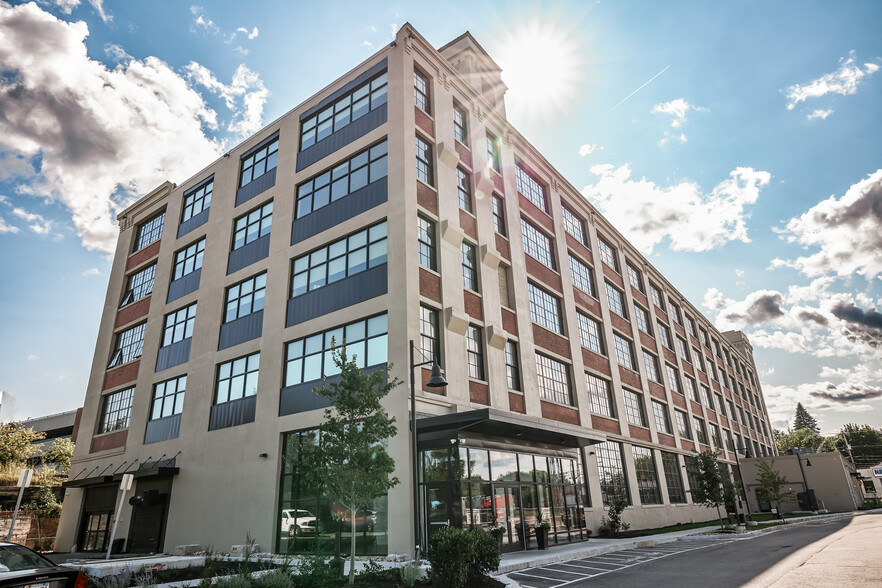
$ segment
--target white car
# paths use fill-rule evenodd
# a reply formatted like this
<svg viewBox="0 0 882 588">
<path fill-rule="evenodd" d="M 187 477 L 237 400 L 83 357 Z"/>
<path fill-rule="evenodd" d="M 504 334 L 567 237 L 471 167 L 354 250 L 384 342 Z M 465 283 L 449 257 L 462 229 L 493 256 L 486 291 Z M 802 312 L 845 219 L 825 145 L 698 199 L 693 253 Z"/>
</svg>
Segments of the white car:
<svg viewBox="0 0 882 588">
<path fill-rule="evenodd" d="M 289 537 L 308 535 L 316 536 L 317 532 L 317 526 L 318 522 L 315 516 L 310 512 L 305 510 L 289 509 L 282 510 L 281 527 L 283 533 L 287 532 Z"/>
</svg>

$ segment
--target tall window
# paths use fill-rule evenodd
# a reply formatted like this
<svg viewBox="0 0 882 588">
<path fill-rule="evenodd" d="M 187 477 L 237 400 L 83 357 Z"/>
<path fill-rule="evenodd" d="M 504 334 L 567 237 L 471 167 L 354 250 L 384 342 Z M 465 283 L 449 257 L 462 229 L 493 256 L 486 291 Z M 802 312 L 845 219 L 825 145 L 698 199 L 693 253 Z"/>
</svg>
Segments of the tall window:
<svg viewBox="0 0 882 588">
<path fill-rule="evenodd" d="M 271 201 L 264 205 L 235 220 L 234 227 L 234 232 L 233 251 L 264 236 L 269 234 L 271 229 L 273 205 Z"/>
<path fill-rule="evenodd" d="M 388 176 L 388 154 L 387 140 L 383 141 L 359 152 L 346 160 L 304 182 L 297 187 L 297 200 L 296 217 L 301 218 L 370 184 Z"/>
<path fill-rule="evenodd" d="M 573 256 L 569 254 L 569 263 L 573 285 L 591 296 L 597 296 L 594 287 L 594 282 L 591 269 Z"/>
<path fill-rule="evenodd" d="M 457 188 L 459 204 L 460 207 L 467 212 L 472 213 L 473 211 L 471 185 L 471 181 L 468 173 L 461 168 L 457 167 Z"/>
<path fill-rule="evenodd" d="M 663 383 L 659 370 L 658 363 L 658 357 L 642 349 L 642 353 L 647 376 L 649 380 L 659 383 Z"/>
<path fill-rule="evenodd" d="M 678 324 L 682 325 L 683 321 L 681 311 L 679 306 L 672 302 L 671 302 L 669 298 L 669 301 L 674 319 Z"/>
<path fill-rule="evenodd" d="M 316 114 L 307 119 L 301 121 L 300 149 L 303 150 L 322 140 L 373 110 L 387 103 L 387 72 L 383 71 L 326 107 Z"/>
<path fill-rule="evenodd" d="M 619 499 L 624 500 L 627 504 L 631 504 L 627 483 L 622 454 L 622 445 L 617 442 L 608 441 L 594 446 L 598 464 L 598 472 L 603 504 L 610 507 Z"/>
<path fill-rule="evenodd" d="M 426 113 L 430 113 L 430 106 L 428 85 L 425 77 L 419 72 L 415 70 L 414 73 L 414 93 L 415 105 Z"/>
<path fill-rule="evenodd" d="M 264 304 L 266 285 L 266 272 L 245 280 L 228 288 L 226 294 L 225 317 L 224 322 L 229 322 L 264 309 Z"/>
<path fill-rule="evenodd" d="M 671 390 L 676 393 L 683 394 L 682 390 L 680 378 L 679 370 L 669 364 L 665 364 L 667 375 Z"/>
<path fill-rule="evenodd" d="M 634 310 L 635 319 L 639 329 L 647 334 L 652 335 L 652 331 L 649 320 L 649 316 L 648 312 L 639 306 L 635 305 Z"/>
<path fill-rule="evenodd" d="M 553 242 L 551 238 L 547 236 L 533 225 L 522 218 L 521 221 L 525 252 L 551 269 L 555 269 L 553 250 Z"/>
<path fill-rule="evenodd" d="M 474 246 L 464 241 L 461 244 L 462 269 L 463 279 L 463 286 L 467 289 L 477 292 L 479 291 L 477 269 L 476 250 Z"/>
<path fill-rule="evenodd" d="M 602 238 L 598 236 L 598 247 L 601 259 L 602 262 L 617 272 L 619 271 L 619 265 L 617 255 L 615 249 Z"/>
<path fill-rule="evenodd" d="M 436 270 L 436 250 L 435 223 L 420 215 L 418 217 L 418 244 L 419 264 L 432 270 Z"/>
<path fill-rule="evenodd" d="M 627 418 L 629 424 L 646 427 L 646 423 L 643 406 L 642 394 L 637 393 L 629 390 L 623 390 L 623 395 Z"/>
<path fill-rule="evenodd" d="M 664 311 L 665 309 L 664 300 L 660 290 L 657 286 L 650 282 L 649 286 L 650 290 L 651 297 L 655 306 Z"/>
<path fill-rule="evenodd" d="M 506 371 L 509 389 L 518 391 L 521 390 L 520 378 L 519 359 L 517 343 L 509 340 L 505 345 L 505 353 Z"/>
<path fill-rule="evenodd" d="M 676 338 L 677 347 L 683 359 L 691 364 L 691 357 L 686 344 L 685 340 L 678 336 Z"/>
<path fill-rule="evenodd" d="M 582 244 L 587 246 L 587 241 L 584 221 L 574 213 L 566 206 L 562 204 L 561 211 L 565 230 Z"/>
<path fill-rule="evenodd" d="M 685 379 L 685 385 L 688 397 L 695 402 L 700 404 L 700 399 L 698 395 L 698 392 L 695 381 L 692 377 L 686 376 Z"/>
<path fill-rule="evenodd" d="M 615 313 L 624 318 L 627 318 L 627 312 L 625 307 L 624 296 L 622 292 L 607 282 L 606 281 L 605 287 L 610 310 Z"/>
<path fill-rule="evenodd" d="M 433 170 L 432 149 L 430 145 L 420 137 L 416 135 L 415 139 L 416 149 L 416 168 L 417 178 L 429 185 L 433 185 Z"/>
<path fill-rule="evenodd" d="M 145 327 L 146 323 L 142 323 L 117 334 L 115 344 L 108 367 L 109 368 L 129 362 L 141 356 L 143 344 Z"/>
<path fill-rule="evenodd" d="M 542 326 L 559 334 L 563 334 L 563 328 L 561 318 L 561 312 L 560 301 L 555 297 L 534 285 L 528 282 L 528 289 L 530 305 L 531 320 Z"/>
<path fill-rule="evenodd" d="M 210 207 L 213 189 L 213 178 L 184 194 L 181 223 L 186 221 Z"/>
<path fill-rule="evenodd" d="M 131 275 L 127 279 L 127 283 L 125 292 L 121 303 L 120 308 L 148 296 L 152 293 L 155 275 L 156 265 L 155 263 Z"/>
<path fill-rule="evenodd" d="M 657 320 L 657 329 L 661 343 L 667 348 L 673 350 L 673 345 L 671 337 L 670 329 L 664 324 Z"/>
<path fill-rule="evenodd" d="M 494 136 L 488 133 L 487 136 L 487 147 L 488 165 L 498 172 L 501 170 L 500 160 L 499 145 L 498 139 Z"/>
<path fill-rule="evenodd" d="M 661 451 L 661 454 L 663 467 L 669 499 L 672 504 L 685 504 L 687 500 L 682 478 L 681 469 L 677 455 L 673 453 Z"/>
<path fill-rule="evenodd" d="M 586 381 L 588 392 L 590 410 L 595 413 L 605 416 L 614 418 L 615 414 L 613 409 L 614 405 L 612 397 L 611 386 L 609 382 L 586 373 Z"/>
<path fill-rule="evenodd" d="M 161 238 L 164 224 L 164 211 L 138 226 L 134 251 L 137 251 L 156 241 Z"/>
<path fill-rule="evenodd" d="M 215 405 L 255 395 L 258 387 L 258 376 L 260 357 L 260 352 L 222 363 L 218 366 Z"/>
<path fill-rule="evenodd" d="M 700 336 L 700 340 L 703 345 L 709 349 L 710 349 L 710 340 L 708 336 L 708 334 L 706 330 L 700 327 L 699 332 Z"/>
<path fill-rule="evenodd" d="M 630 263 L 626 263 L 628 279 L 632 287 L 636 289 L 641 292 L 645 292 L 643 282 L 642 273 L 631 265 Z"/>
<path fill-rule="evenodd" d="M 494 230 L 502 236 L 506 236 L 506 228 L 504 210 L 504 203 L 501 197 L 494 195 L 492 197 L 492 211 L 494 227 Z"/>
<path fill-rule="evenodd" d="M 635 371 L 637 370 L 636 362 L 634 361 L 633 350 L 631 342 L 614 332 L 614 343 L 617 361 L 619 365 Z"/>
<path fill-rule="evenodd" d="M 701 371 L 706 373 L 706 368 L 704 362 L 703 355 L 697 348 L 693 347 L 692 348 L 693 353 L 697 360 L 696 365 Z"/>
<path fill-rule="evenodd" d="M 154 420 L 182 413 L 183 403 L 187 380 L 187 376 L 183 375 L 154 385 L 150 420 Z"/>
<path fill-rule="evenodd" d="M 98 430 L 98 434 L 108 433 L 117 430 L 128 428 L 130 420 L 132 401 L 135 388 L 134 387 L 114 393 L 104 395 L 101 417 Z"/>
<path fill-rule="evenodd" d="M 279 139 L 277 137 L 242 159 L 241 164 L 241 176 L 240 187 L 243 187 L 261 176 L 277 167 L 278 147 Z"/>
<path fill-rule="evenodd" d="M 427 361 L 430 358 L 437 363 L 441 364 L 441 352 L 439 322 L 439 314 L 437 310 L 421 306 L 420 309 L 420 330 L 421 338 L 420 347 L 422 355 Z"/>
<path fill-rule="evenodd" d="M 691 440 L 692 436 L 688 421 L 688 417 L 686 413 L 678 410 L 674 410 L 678 431 L 678 433 L 681 438 Z"/>
<path fill-rule="evenodd" d="M 386 263 L 387 259 L 387 221 L 382 222 L 338 240 L 329 245 L 294 259 L 291 286 L 292 298 Z"/>
<path fill-rule="evenodd" d="M 696 324 L 693 318 L 687 315 L 686 317 L 687 325 L 687 329 L 692 336 L 697 337 L 697 331 Z"/>
<path fill-rule="evenodd" d="M 603 343 L 602 335 L 599 323 L 593 319 L 581 313 L 577 313 L 580 341 L 581 345 L 601 355 L 605 354 Z"/>
<path fill-rule="evenodd" d="M 707 445 L 708 443 L 707 435 L 704 426 L 703 420 L 693 415 L 693 424 L 697 441 L 703 444 Z"/>
<path fill-rule="evenodd" d="M 467 114 L 465 110 L 458 105 L 454 103 L 454 114 L 453 118 L 454 126 L 454 133 L 455 139 L 461 143 L 465 144 L 467 140 Z"/>
<path fill-rule="evenodd" d="M 548 212 L 548 205 L 544 187 L 533 175 L 528 172 L 519 164 L 516 167 L 516 184 L 518 192 L 525 196 L 534 204 L 543 211 Z"/>
<path fill-rule="evenodd" d="M 662 502 L 656 467 L 653 453 L 651 449 L 643 447 L 632 446 L 632 451 L 634 462 L 640 500 L 642 504 L 661 504 Z"/>
<path fill-rule="evenodd" d="M 333 349 L 345 346 L 348 358 L 355 360 L 356 364 L 362 368 L 386 363 L 388 358 L 388 324 L 386 313 L 365 319 L 362 319 L 290 342 L 286 346 L 285 373 L 285 387 L 319 380 L 324 376 L 331 376 L 340 372 L 333 358 Z"/>
<path fill-rule="evenodd" d="M 713 443 L 714 447 L 719 449 L 723 448 L 723 444 L 721 436 L 719 427 L 713 423 L 708 426 L 710 427 L 711 439 Z"/>
<path fill-rule="evenodd" d="M 202 267 L 206 240 L 203 236 L 203 238 L 176 253 L 172 277 L 172 281 L 179 279 Z"/>
<path fill-rule="evenodd" d="M 197 302 L 180 309 L 165 316 L 162 347 L 170 345 L 192 337 L 197 306 Z"/>
<path fill-rule="evenodd" d="M 664 404 L 653 400 L 652 403 L 654 421 L 658 432 L 666 434 L 672 434 L 667 411 L 667 406 Z"/>
<path fill-rule="evenodd" d="M 485 380 L 483 344 L 482 329 L 474 325 L 469 325 L 466 332 L 468 374 L 470 378 L 481 380 Z"/>
<path fill-rule="evenodd" d="M 563 404 L 572 405 L 571 389 L 568 366 L 549 357 L 536 353 L 536 359 L 539 394 L 541 398 Z"/>
</svg>

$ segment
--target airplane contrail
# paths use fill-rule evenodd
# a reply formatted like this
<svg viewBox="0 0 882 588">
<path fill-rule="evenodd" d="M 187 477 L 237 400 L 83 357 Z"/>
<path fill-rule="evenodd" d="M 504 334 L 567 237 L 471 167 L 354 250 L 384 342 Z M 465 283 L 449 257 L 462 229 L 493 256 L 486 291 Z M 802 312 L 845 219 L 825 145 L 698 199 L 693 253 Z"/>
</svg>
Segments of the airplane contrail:
<svg viewBox="0 0 882 588">
<path fill-rule="evenodd" d="M 608 111 L 607 114 L 613 111 L 635 94 L 659 76 L 671 66 L 669 64 L 646 82 L 623 99 Z"/>
</svg>

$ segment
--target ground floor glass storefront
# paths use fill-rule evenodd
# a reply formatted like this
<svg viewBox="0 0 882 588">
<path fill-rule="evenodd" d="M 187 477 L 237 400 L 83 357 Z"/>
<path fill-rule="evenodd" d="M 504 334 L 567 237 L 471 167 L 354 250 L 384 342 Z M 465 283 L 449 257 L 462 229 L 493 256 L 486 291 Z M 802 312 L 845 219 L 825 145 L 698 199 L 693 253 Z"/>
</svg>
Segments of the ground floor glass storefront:
<svg viewBox="0 0 882 588">
<path fill-rule="evenodd" d="M 430 538 L 437 529 L 448 525 L 460 527 L 489 529 L 493 524 L 506 529 L 502 538 L 503 552 L 538 548 L 534 527 L 540 517 L 550 524 L 549 541 L 551 545 L 587 539 L 584 507 L 589 505 L 582 462 L 578 450 L 566 457 L 544 455 L 538 452 L 516 452 L 450 444 L 446 447 L 421 450 L 420 486 L 422 507 L 423 533 Z"/>
</svg>

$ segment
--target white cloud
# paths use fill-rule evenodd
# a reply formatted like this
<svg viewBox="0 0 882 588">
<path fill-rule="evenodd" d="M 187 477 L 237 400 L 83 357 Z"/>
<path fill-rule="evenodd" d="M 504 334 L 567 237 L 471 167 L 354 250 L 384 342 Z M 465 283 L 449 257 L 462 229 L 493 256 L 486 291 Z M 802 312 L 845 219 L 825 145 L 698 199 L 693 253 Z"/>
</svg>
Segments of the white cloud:
<svg viewBox="0 0 882 588">
<path fill-rule="evenodd" d="M 62 13 L 67 15 L 71 14 L 72 10 L 80 5 L 80 0 L 39 0 L 39 4 L 52 7 L 58 9 Z"/>
<path fill-rule="evenodd" d="M 807 119 L 811 120 L 816 119 L 820 119 L 824 120 L 834 112 L 832 109 L 823 110 L 817 109 L 811 113 L 807 115 Z"/>
<path fill-rule="evenodd" d="M 34 354 L 29 354 L 26 359 L 27 359 L 27 361 L 31 362 L 35 361 L 39 359 L 39 356 L 38 356 Z"/>
<path fill-rule="evenodd" d="M 771 267 L 792 267 L 809 276 L 834 275 L 846 278 L 858 273 L 870 281 L 882 273 L 882 168 L 851 186 L 841 198 L 831 196 L 817 204 L 802 215 L 789 220 L 783 229 L 775 229 L 787 242 L 800 244 L 805 248 L 819 248 L 817 252 L 794 260 L 772 259 Z"/>
<path fill-rule="evenodd" d="M 191 24 L 190 29 L 191 32 L 201 32 L 206 34 L 217 35 L 220 33 L 220 28 L 208 17 L 204 7 L 193 5 L 190 8 L 191 13 L 196 17 Z"/>
<path fill-rule="evenodd" d="M 686 114 L 690 111 L 704 112 L 708 109 L 701 107 L 697 107 L 688 103 L 682 97 L 668 102 L 656 104 L 650 112 L 653 114 L 666 114 L 672 116 L 671 127 L 678 130 L 686 120 Z M 679 136 L 669 131 L 666 131 L 663 138 L 658 142 L 658 146 L 662 147 L 671 139 L 679 140 L 681 142 L 686 142 L 687 138 L 682 131 Z"/>
<path fill-rule="evenodd" d="M 93 7 L 100 17 L 104 23 L 112 21 L 113 17 L 106 12 L 103 4 L 103 0 L 88 0 L 89 4 Z"/>
<path fill-rule="evenodd" d="M 59 20 L 32 3 L 13 7 L 0 2 L 0 61 L 7 73 L 0 91 L 0 148 L 28 158 L 42 155 L 41 173 L 19 187 L 20 192 L 60 201 L 70 209 L 77 232 L 87 248 L 113 252 L 118 235 L 113 219 L 115 213 L 133 200 L 132 195 L 144 194 L 166 179 L 180 180 L 222 154 L 224 145 L 206 136 L 203 129 L 216 127 L 216 114 L 186 80 L 155 56 L 118 65 L 112 70 L 88 58 L 84 42 L 89 30 L 84 22 L 69 23 Z"/>
<path fill-rule="evenodd" d="M 238 46 L 233 49 L 233 53 L 243 57 L 248 55 L 250 51 L 246 49 L 241 46 Z"/>
<path fill-rule="evenodd" d="M 584 157 L 591 154 L 598 148 L 598 144 L 584 144 L 580 146 L 578 153 L 582 157 Z"/>
<path fill-rule="evenodd" d="M 18 233 L 20 229 L 16 226 L 10 225 L 0 216 L 0 235 L 5 234 L 13 234 Z"/>
<path fill-rule="evenodd" d="M 191 82 L 201 85 L 211 92 L 218 95 L 225 101 L 227 108 L 237 112 L 228 125 L 226 129 L 243 137 L 252 134 L 261 128 L 263 108 L 268 96 L 268 92 L 258 74 L 254 73 L 243 64 L 238 67 L 229 85 L 220 82 L 210 70 L 195 62 L 190 62 L 186 67 L 188 78 Z"/>
<path fill-rule="evenodd" d="M 12 214 L 28 223 L 28 227 L 35 233 L 42 235 L 47 235 L 51 231 L 52 221 L 47 220 L 39 214 L 28 212 L 21 208 L 16 207 L 12 209 Z"/>
<path fill-rule="evenodd" d="M 582 194 L 590 200 L 644 253 L 649 253 L 667 237 L 670 241 L 671 249 L 685 251 L 706 251 L 734 240 L 749 242 L 745 219 L 750 216 L 747 208 L 757 201 L 760 190 L 770 182 L 770 173 L 740 166 L 730 173 L 730 177 L 716 185 L 709 193 L 704 193 L 696 183 L 684 182 L 667 187 L 659 186 L 643 177 L 637 181 L 630 179 L 631 171 L 629 164 L 616 168 L 610 164 L 591 166 L 591 172 L 600 177 L 596 184 L 584 186 Z"/>
<path fill-rule="evenodd" d="M 252 40 L 258 37 L 259 31 L 256 26 L 249 32 L 247 28 L 241 27 L 237 28 L 236 33 L 234 33 L 234 38 L 237 33 L 242 33 L 246 35 L 248 40 Z"/>
<path fill-rule="evenodd" d="M 0 151 L 0 182 L 15 178 L 27 178 L 32 176 L 35 172 L 33 165 L 29 159 L 21 154 L 10 151 Z"/>
<path fill-rule="evenodd" d="M 818 98 L 828 94 L 851 95 L 855 93 L 865 77 L 874 73 L 880 69 L 878 65 L 871 63 L 864 64 L 866 69 L 862 70 L 856 63 L 855 52 L 851 51 L 848 57 L 840 59 L 840 66 L 838 70 L 824 75 L 804 85 L 795 84 L 787 88 L 786 95 L 788 100 L 787 109 L 792 111 L 798 103 L 803 102 L 810 98 Z"/>
<path fill-rule="evenodd" d="M 100 275 L 100 271 L 96 268 L 90 268 L 90 269 L 83 271 L 81 275 L 85 277 L 96 276 Z"/>
<path fill-rule="evenodd" d="M 122 62 L 131 60 L 132 56 L 127 53 L 120 45 L 112 43 L 105 43 L 104 50 L 105 54 L 112 60 L 116 62 Z"/>
</svg>

